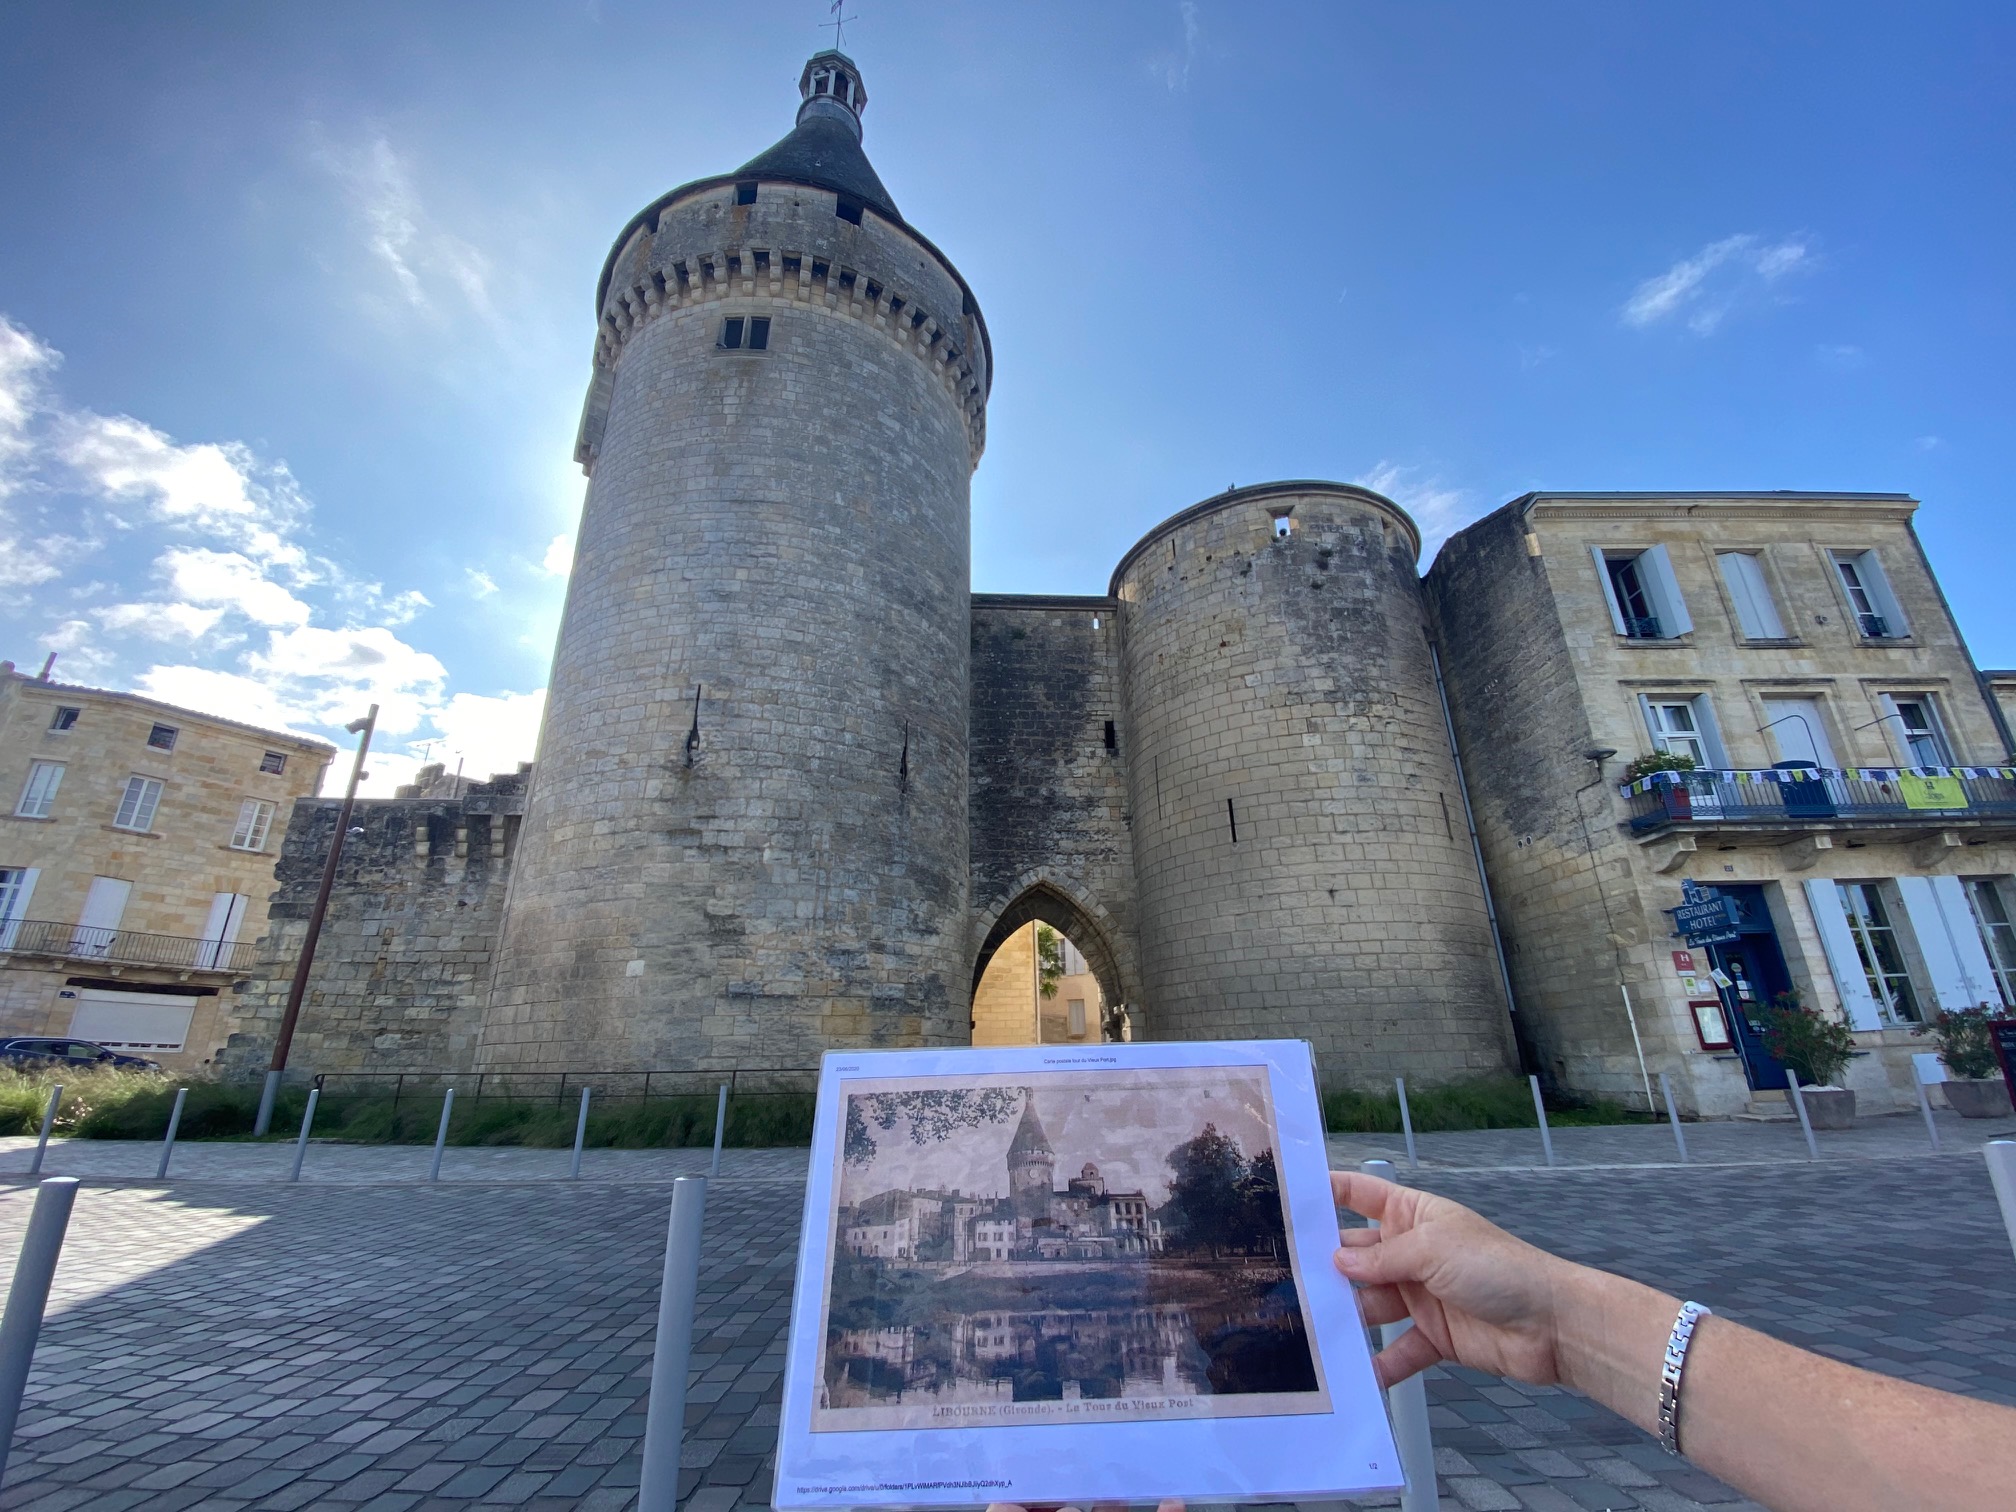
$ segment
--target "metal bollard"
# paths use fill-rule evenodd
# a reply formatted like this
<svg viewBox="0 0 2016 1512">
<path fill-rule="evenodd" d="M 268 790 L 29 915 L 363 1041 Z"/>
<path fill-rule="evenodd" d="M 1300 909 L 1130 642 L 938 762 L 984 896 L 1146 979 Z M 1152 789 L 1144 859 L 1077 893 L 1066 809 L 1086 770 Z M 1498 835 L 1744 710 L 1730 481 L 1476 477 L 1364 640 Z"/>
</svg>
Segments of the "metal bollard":
<svg viewBox="0 0 2016 1512">
<path fill-rule="evenodd" d="M 697 1297 L 698 1275 L 707 1184 L 705 1178 L 679 1177 L 674 1182 L 663 1271 L 643 1445 L 637 1512 L 676 1512 L 684 1411 Z"/>
<path fill-rule="evenodd" d="M 584 1141 L 590 1103 L 590 1088 L 584 1086 L 581 1093 L 570 1171 L 570 1179 L 580 1179 Z"/>
<path fill-rule="evenodd" d="M 1809 1160 L 1818 1162 L 1817 1146 L 1803 1100 L 1798 1074 L 1787 1067 L 1788 1086 L 1792 1094 L 1792 1101 L 1809 1153 Z"/>
<path fill-rule="evenodd" d="M 4 1474 L 51 1287 L 79 1185 L 77 1178 L 55 1177 L 41 1181 L 21 1247 L 0 1328 L 0 1476 Z"/>
<path fill-rule="evenodd" d="M 1552 1167 L 1556 1164 L 1551 1137 L 1540 1086 L 1537 1075 L 1529 1076 L 1529 1084 L 1538 1121 L 1547 1166 Z"/>
<path fill-rule="evenodd" d="M 283 1072 L 268 1069 L 263 1081 L 260 1103 L 256 1114 L 253 1134 L 255 1138 L 262 1138 L 268 1135 Z"/>
<path fill-rule="evenodd" d="M 1403 1077 L 1396 1077 L 1396 1089 L 1408 1160 L 1411 1168 L 1418 1168 L 1418 1158 L 1414 1131 L 1411 1120 L 1411 1114 Z"/>
<path fill-rule="evenodd" d="M 164 1180 L 167 1175 L 188 1091 L 187 1087 L 178 1089 L 167 1127 L 156 1175 L 156 1180 Z"/>
<path fill-rule="evenodd" d="M 1387 1389 L 1391 1418 L 1406 1485 L 1401 1497 L 1401 1512 L 1436 1512 L 1440 1504 L 1423 1375 L 1419 1373 Z M 1412 1325 L 1411 1319 L 1381 1326 L 1379 1342 L 1382 1349 L 1396 1342 Z M 1397 1175 L 1390 1161 L 1368 1160 L 1362 1163 L 1360 1171 L 1392 1182 Z"/>
<path fill-rule="evenodd" d="M 2012 1247 L 2016 1250 L 2016 1140 L 1991 1140 L 1984 1147 L 1983 1153 L 1988 1165 L 1991 1181 Z"/>
<path fill-rule="evenodd" d="M 1924 1081 L 1918 1077 L 1914 1068 L 1913 1080 L 1921 1112 L 1928 1134 L 1931 1147 L 1935 1152 L 1941 1149 L 1940 1137 Z"/>
<path fill-rule="evenodd" d="M 454 1090 L 451 1086 L 445 1093 L 428 1178 L 429 1182 L 438 1182 L 454 1099 Z"/>
<path fill-rule="evenodd" d="M 709 1175 L 711 1179 L 718 1178 L 725 1127 L 725 1119 L 729 1090 L 729 1085 L 725 1083 L 720 1085 L 717 1103 L 717 1115 L 714 1135 L 713 1152 Z"/>
<path fill-rule="evenodd" d="M 1681 1163 L 1689 1163 L 1689 1156 L 1683 1132 L 1670 1086 L 1668 1074 L 1662 1070 L 1659 1074 L 1659 1082 Z"/>
<path fill-rule="evenodd" d="M 48 1143 L 64 1089 L 63 1084 L 54 1084 L 41 1125 L 37 1148 L 29 1166 L 28 1175 L 39 1175 L 43 1166 Z"/>
<path fill-rule="evenodd" d="M 311 1088 L 304 1111 L 289 1179 L 290 1183 L 299 1181 L 315 1113 L 319 1102 L 320 1088 Z"/>
</svg>

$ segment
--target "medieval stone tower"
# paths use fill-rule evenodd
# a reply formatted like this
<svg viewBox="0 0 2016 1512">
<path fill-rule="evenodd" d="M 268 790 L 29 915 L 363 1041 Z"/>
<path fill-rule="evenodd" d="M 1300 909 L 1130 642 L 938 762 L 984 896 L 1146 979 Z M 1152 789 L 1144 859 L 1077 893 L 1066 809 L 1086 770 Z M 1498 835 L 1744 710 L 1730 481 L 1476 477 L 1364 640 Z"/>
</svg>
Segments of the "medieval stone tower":
<svg viewBox="0 0 2016 1512">
<path fill-rule="evenodd" d="M 599 335 L 576 455 L 590 480 L 519 854 L 515 859 L 476 1062 L 483 1067 L 809 1066 L 830 1045 L 967 1042 L 969 479 L 982 451 L 990 373 L 987 328 L 958 270 L 902 217 L 861 149 L 864 82 L 849 58 L 829 50 L 805 65 L 796 129 L 739 170 L 676 188 L 639 214 L 616 241 L 598 288 Z"/>
</svg>

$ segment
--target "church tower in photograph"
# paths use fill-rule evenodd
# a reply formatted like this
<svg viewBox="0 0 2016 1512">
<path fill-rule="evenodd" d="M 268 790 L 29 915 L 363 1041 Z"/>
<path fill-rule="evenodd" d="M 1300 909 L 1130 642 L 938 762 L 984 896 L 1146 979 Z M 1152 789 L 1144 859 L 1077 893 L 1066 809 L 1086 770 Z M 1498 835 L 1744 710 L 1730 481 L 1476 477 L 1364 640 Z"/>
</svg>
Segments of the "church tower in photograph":
<svg viewBox="0 0 2016 1512">
<path fill-rule="evenodd" d="M 865 83 L 849 57 L 826 50 L 805 64 L 795 129 L 741 168 L 676 188 L 639 213 L 616 240 L 597 289 L 598 336 L 576 454 L 590 479 L 540 743 L 476 1058 L 480 1068 L 811 1067 L 826 1047 L 967 1043 L 969 480 L 983 448 L 991 350 L 978 306 L 957 269 L 903 217 L 861 148 Z"/>
</svg>

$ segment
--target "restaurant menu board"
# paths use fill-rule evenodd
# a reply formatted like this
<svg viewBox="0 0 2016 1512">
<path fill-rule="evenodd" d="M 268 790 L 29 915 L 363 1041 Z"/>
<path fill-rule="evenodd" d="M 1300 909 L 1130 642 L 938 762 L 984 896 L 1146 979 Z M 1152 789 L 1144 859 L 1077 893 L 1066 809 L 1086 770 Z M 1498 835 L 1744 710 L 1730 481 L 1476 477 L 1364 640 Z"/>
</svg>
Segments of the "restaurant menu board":
<svg viewBox="0 0 2016 1512">
<path fill-rule="evenodd" d="M 782 1508 L 976 1506 L 988 1503 L 1309 1501 L 1400 1489 L 1401 1467 L 1351 1288 L 1330 1263 L 1337 1230 L 1310 1051 L 1298 1041 L 828 1053 L 823 1061 L 784 1384 L 772 1505 Z"/>
<path fill-rule="evenodd" d="M 2016 1100 L 2016 1020 L 2001 1019 L 1990 1022 L 1989 1028 L 2012 1100 Z"/>
</svg>

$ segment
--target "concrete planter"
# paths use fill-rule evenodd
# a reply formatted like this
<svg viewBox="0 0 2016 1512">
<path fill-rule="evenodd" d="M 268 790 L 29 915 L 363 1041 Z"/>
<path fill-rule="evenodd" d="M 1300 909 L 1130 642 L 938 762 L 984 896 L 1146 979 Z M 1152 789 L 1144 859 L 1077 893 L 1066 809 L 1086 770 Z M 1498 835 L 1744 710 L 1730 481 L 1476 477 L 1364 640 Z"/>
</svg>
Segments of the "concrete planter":
<svg viewBox="0 0 2016 1512">
<path fill-rule="evenodd" d="M 1964 1118 L 1993 1118 L 2009 1116 L 2013 1110 L 2006 1082 L 1999 1078 L 1969 1079 L 1949 1079 L 1942 1084 L 1949 1105 Z"/>
<path fill-rule="evenodd" d="M 1855 1120 L 1856 1094 L 1851 1089 L 1807 1086 L 1800 1089 L 1798 1094 L 1803 1100 L 1809 1124 L 1814 1130 L 1838 1130 L 1850 1128 Z M 1788 1104 L 1792 1103 L 1794 1092 L 1788 1087 L 1785 1094 Z"/>
</svg>

